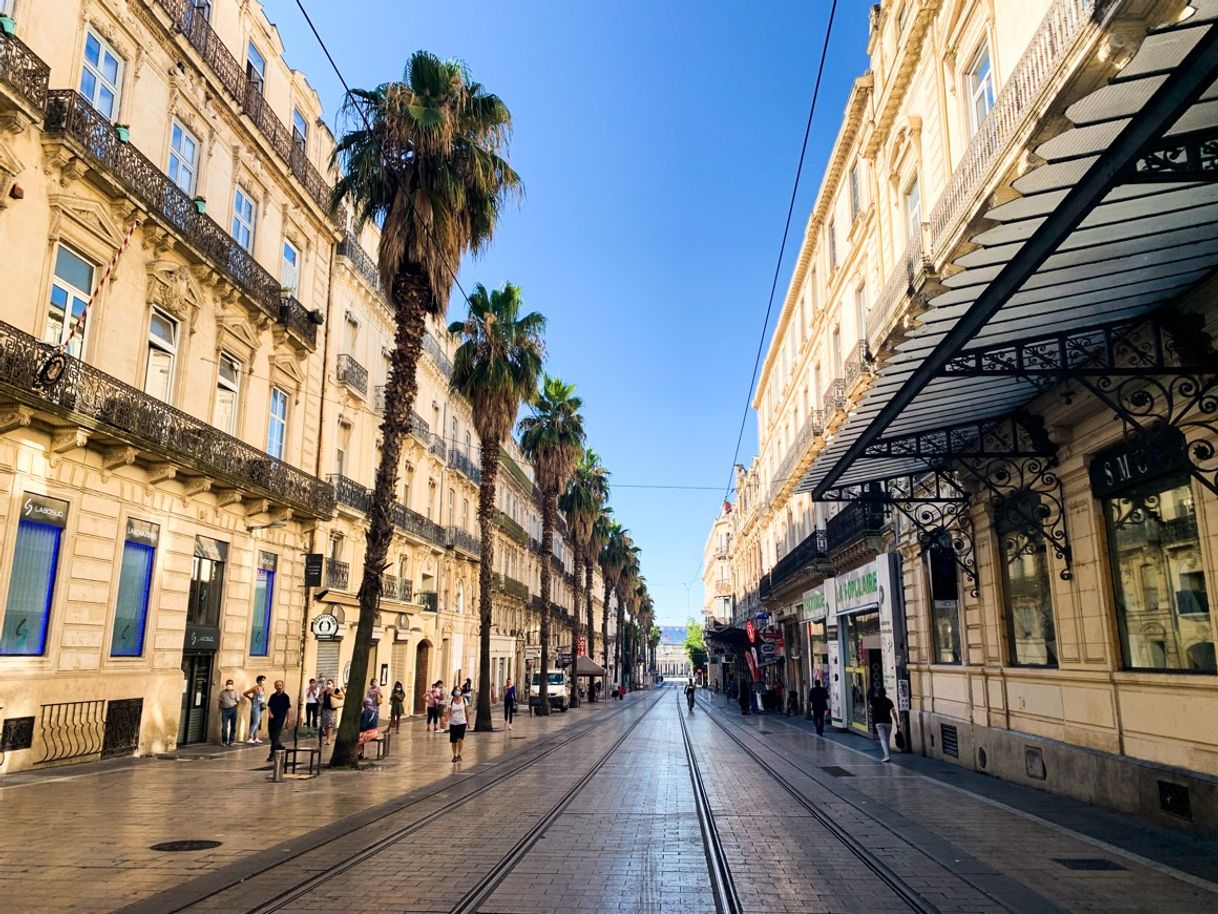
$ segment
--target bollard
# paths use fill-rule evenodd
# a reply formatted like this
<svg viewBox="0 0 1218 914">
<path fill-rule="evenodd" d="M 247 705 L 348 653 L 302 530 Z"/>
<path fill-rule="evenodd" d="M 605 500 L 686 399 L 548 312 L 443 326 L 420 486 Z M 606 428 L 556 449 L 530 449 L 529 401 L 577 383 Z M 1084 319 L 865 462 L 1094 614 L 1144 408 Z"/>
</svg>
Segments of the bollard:
<svg viewBox="0 0 1218 914">
<path fill-rule="evenodd" d="M 286 759 L 286 751 L 282 749 L 277 749 L 272 754 L 272 782 L 278 783 L 284 781 L 284 774 Z"/>
</svg>

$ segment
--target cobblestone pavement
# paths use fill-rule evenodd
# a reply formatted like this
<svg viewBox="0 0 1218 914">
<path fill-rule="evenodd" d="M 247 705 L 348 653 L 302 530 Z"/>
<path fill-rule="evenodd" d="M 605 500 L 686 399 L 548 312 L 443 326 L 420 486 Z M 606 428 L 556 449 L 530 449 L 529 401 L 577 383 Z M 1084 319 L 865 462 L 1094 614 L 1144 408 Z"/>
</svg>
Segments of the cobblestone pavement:
<svg viewBox="0 0 1218 914">
<path fill-rule="evenodd" d="M 798 718 L 747 716 L 706 700 L 690 715 L 675 693 L 666 689 L 539 719 L 519 718 L 513 731 L 469 737 L 464 764 L 452 765 L 447 738 L 407 723 L 387 760 L 361 772 L 325 772 L 320 778 L 269 784 L 262 746 L 177 760 L 131 760 L 0 780 L 5 841 L 0 846 L 1 914 L 115 911 L 162 914 L 182 910 L 217 912 L 484 912 L 488 914 L 687 914 L 716 911 L 708 864 L 680 723 L 683 717 L 741 912 L 1218 911 L 1218 845 L 924 759 L 901 755 L 883 766 L 867 741 L 841 734 L 819 738 Z M 164 854 L 149 846 L 179 838 L 219 841 L 211 850 Z"/>
</svg>

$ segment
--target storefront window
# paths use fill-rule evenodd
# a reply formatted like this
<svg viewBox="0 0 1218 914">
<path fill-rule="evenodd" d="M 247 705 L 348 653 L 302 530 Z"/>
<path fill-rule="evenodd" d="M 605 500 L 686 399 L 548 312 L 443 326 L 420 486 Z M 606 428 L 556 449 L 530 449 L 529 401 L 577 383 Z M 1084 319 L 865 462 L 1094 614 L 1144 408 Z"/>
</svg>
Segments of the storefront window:
<svg viewBox="0 0 1218 914">
<path fill-rule="evenodd" d="M 1042 534 L 1034 525 L 1032 519 L 1039 516 L 1039 499 L 1031 493 L 1023 493 L 1002 504 L 995 518 L 999 541 L 1001 558 L 1000 562 L 1010 663 L 1014 665 L 1057 667 L 1058 661 L 1047 546 Z"/>
<path fill-rule="evenodd" d="M 1124 663 L 1130 669 L 1218 672 L 1205 576 L 1199 542 L 1194 500 L 1188 473 L 1179 473 L 1133 486 L 1103 499 L 1112 568 L 1113 584 Z"/>
<path fill-rule="evenodd" d="M 825 621 L 809 622 L 807 625 L 809 641 L 811 676 L 811 682 L 819 682 L 823 685 L 829 685 L 829 666 L 828 643 L 826 639 Z"/>
<path fill-rule="evenodd" d="M 926 551 L 926 557 L 931 605 L 932 641 L 934 656 L 933 662 L 943 664 L 959 664 L 961 660 L 959 609 L 959 579 L 958 568 L 950 544 L 936 543 Z"/>
</svg>

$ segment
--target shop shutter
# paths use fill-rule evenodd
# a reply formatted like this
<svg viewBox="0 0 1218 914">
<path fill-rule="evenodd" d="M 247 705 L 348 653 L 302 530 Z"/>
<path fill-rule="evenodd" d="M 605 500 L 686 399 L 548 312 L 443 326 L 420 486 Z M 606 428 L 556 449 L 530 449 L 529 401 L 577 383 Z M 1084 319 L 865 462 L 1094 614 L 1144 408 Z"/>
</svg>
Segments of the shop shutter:
<svg viewBox="0 0 1218 914">
<path fill-rule="evenodd" d="M 323 683 L 327 679 L 331 679 L 339 683 L 340 653 L 341 642 L 337 641 L 318 641 L 317 667 L 316 678 Z"/>
</svg>

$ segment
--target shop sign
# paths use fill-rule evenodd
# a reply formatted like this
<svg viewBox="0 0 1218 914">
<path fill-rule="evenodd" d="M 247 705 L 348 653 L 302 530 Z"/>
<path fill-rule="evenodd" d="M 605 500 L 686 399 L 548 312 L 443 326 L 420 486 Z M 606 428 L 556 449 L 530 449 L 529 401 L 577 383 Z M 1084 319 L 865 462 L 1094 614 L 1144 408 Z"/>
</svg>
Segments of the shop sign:
<svg viewBox="0 0 1218 914">
<path fill-rule="evenodd" d="M 802 599 L 801 614 L 801 621 L 819 621 L 827 615 L 828 603 L 825 584 L 805 592 Z"/>
<path fill-rule="evenodd" d="M 1177 429 L 1166 428 L 1141 437 L 1132 442 L 1124 443 L 1097 454 L 1090 466 L 1089 472 L 1092 491 L 1096 497 L 1105 497 L 1119 490 L 1176 472 L 1188 470 L 1189 464 L 1185 439 Z"/>
<path fill-rule="evenodd" d="M 320 587 L 322 583 L 323 559 L 323 553 L 309 553 L 305 555 L 304 569 L 305 567 L 305 576 L 304 587 Z"/>
<path fill-rule="evenodd" d="M 833 579 L 834 595 L 837 615 L 847 614 L 864 607 L 875 606 L 883 602 L 884 596 L 879 566 L 880 561 L 887 558 L 881 555 L 876 561 L 857 569 L 842 574 Z"/>
<path fill-rule="evenodd" d="M 209 626 L 188 624 L 184 641 L 184 648 L 193 651 L 213 651 L 218 649 L 220 632 L 218 626 Z"/>
<path fill-rule="evenodd" d="M 526 647 L 524 651 L 524 659 L 528 662 L 536 662 L 540 660 L 541 651 L 539 647 Z"/>
<path fill-rule="evenodd" d="M 60 528 L 65 528 L 69 503 L 63 500 L 34 494 L 27 494 L 24 499 L 20 511 L 21 519 Z"/>
<path fill-rule="evenodd" d="M 159 544 L 159 525 L 150 522 L 131 518 L 127 519 L 125 540 L 154 548 Z"/>
<path fill-rule="evenodd" d="M 318 641 L 331 641 L 336 640 L 339 629 L 339 623 L 336 617 L 330 613 L 321 613 L 312 620 L 310 627 L 311 632 Z"/>
<path fill-rule="evenodd" d="M 751 644 L 756 642 L 756 630 L 753 624 L 752 620 L 746 620 L 745 628 L 748 639 Z"/>
</svg>

